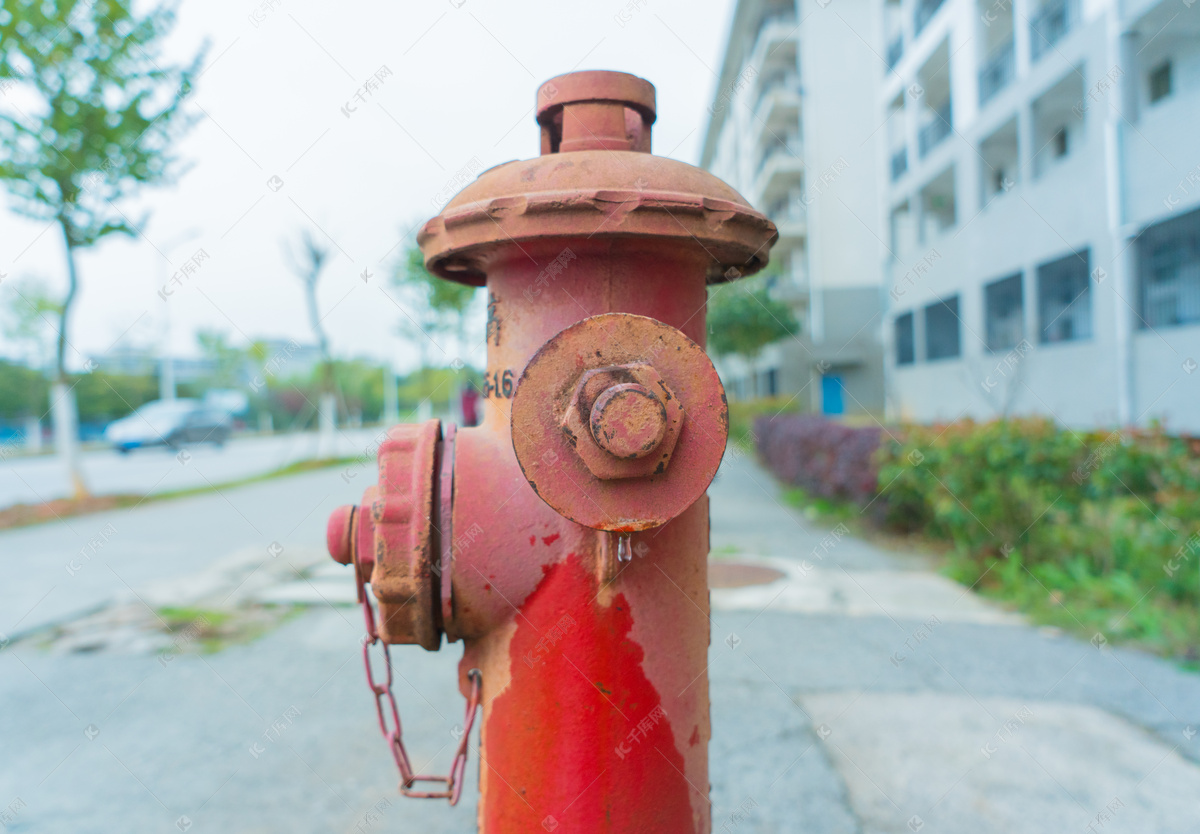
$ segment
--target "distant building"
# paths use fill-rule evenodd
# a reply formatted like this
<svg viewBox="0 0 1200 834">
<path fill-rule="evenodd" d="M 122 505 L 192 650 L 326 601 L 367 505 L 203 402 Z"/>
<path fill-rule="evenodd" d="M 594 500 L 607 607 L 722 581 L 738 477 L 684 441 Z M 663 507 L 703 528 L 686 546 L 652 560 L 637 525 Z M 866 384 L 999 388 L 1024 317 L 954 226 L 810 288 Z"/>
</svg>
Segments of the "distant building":
<svg viewBox="0 0 1200 834">
<path fill-rule="evenodd" d="M 768 346 L 754 366 L 736 357 L 719 357 L 717 363 L 730 394 L 737 399 L 761 393 L 795 396 L 815 410 L 830 413 L 883 411 L 882 293 L 878 241 L 882 235 L 878 185 L 880 160 L 871 137 L 878 124 L 877 106 L 881 64 L 869 44 L 876 27 L 874 0 L 838 0 L 825 8 L 806 2 L 802 21 L 792 1 L 738 0 L 703 147 L 701 165 L 728 182 L 778 225 L 780 237 L 770 256 L 783 267 L 771 293 L 792 306 L 803 326 L 800 336 Z"/>
<path fill-rule="evenodd" d="M 875 0 L 886 66 L 876 63 L 879 156 L 887 173 L 878 183 L 887 218 L 886 272 L 888 407 L 891 417 L 924 421 L 1029 413 L 1047 414 L 1070 426 L 1101 426 L 1162 421 L 1170 428 L 1200 432 L 1200 169 L 1200 8 L 1190 0 Z"/>
</svg>

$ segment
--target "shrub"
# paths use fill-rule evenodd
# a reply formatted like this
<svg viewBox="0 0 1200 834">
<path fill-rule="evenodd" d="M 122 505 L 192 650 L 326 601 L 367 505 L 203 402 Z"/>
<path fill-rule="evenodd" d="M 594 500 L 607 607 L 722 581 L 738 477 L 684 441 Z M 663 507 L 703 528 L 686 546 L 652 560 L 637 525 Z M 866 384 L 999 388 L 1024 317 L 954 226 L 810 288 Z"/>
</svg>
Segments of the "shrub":
<svg viewBox="0 0 1200 834">
<path fill-rule="evenodd" d="M 1115 432 L 1070 430 L 1043 419 L 1017 419 L 881 429 L 854 429 L 813 416 L 761 417 L 756 424 L 759 456 L 782 482 L 802 488 L 808 496 L 847 501 L 869 508 L 872 522 L 952 543 L 946 569 L 959 580 L 1016 602 L 1042 619 L 1068 626 L 1099 630 L 1145 642 L 1158 649 L 1196 660 L 1200 627 L 1200 582 L 1200 446 L 1195 439 L 1169 436 L 1160 431 Z"/>
<path fill-rule="evenodd" d="M 789 485 L 801 487 L 811 495 L 854 502 L 862 507 L 876 496 L 878 480 L 875 458 L 882 432 L 879 428 L 853 428 L 810 415 L 783 415 L 772 417 L 759 417 L 754 428 L 759 454 L 776 476 Z"/>
</svg>

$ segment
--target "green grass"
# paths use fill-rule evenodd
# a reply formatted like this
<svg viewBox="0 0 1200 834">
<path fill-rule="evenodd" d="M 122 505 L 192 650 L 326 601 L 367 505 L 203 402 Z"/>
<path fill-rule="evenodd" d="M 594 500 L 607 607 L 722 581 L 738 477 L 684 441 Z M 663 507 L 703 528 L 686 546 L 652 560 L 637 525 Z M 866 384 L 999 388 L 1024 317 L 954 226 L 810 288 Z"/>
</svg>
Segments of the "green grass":
<svg viewBox="0 0 1200 834">
<path fill-rule="evenodd" d="M 231 646 L 252 642 L 306 610 L 304 605 L 257 605 L 233 609 L 215 609 L 187 606 L 164 606 L 155 611 L 166 625 L 166 630 L 180 639 L 179 649 L 186 651 L 189 644 L 195 643 L 201 653 L 212 654 Z"/>
</svg>

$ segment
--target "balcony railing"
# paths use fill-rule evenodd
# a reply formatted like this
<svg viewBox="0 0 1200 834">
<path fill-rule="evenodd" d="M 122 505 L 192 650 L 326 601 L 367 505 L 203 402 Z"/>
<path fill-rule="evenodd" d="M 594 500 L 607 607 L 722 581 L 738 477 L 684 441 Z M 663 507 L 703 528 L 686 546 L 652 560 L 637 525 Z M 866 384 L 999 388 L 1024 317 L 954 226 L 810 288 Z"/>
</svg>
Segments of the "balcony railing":
<svg viewBox="0 0 1200 834">
<path fill-rule="evenodd" d="M 925 26 L 933 17 L 943 4 L 943 0 L 918 0 L 917 6 L 914 17 L 914 25 L 915 33 L 919 34 Z"/>
<path fill-rule="evenodd" d="M 908 156 L 906 148 L 900 148 L 891 155 L 890 160 L 890 167 L 891 179 L 893 182 L 898 180 L 908 170 Z"/>
<path fill-rule="evenodd" d="M 785 137 L 781 140 L 773 140 L 764 149 L 756 172 L 761 172 L 771 159 L 779 155 L 794 157 L 801 157 L 801 140 L 799 135 Z"/>
<path fill-rule="evenodd" d="M 758 96 L 755 103 L 755 111 L 759 110 L 767 97 L 778 90 L 789 90 L 799 92 L 800 87 L 799 76 L 794 71 L 784 73 L 777 73 L 763 78 L 760 82 Z"/>
<path fill-rule="evenodd" d="M 1070 29 L 1071 19 L 1068 0 L 1048 0 L 1030 20 L 1030 46 L 1032 59 L 1036 60 L 1052 48 Z"/>
<path fill-rule="evenodd" d="M 952 117 L 950 104 L 948 101 L 942 108 L 934 112 L 934 117 L 924 126 L 919 130 L 918 141 L 920 156 L 924 157 L 950 134 L 952 127 Z"/>
<path fill-rule="evenodd" d="M 781 11 L 766 15 L 760 20 L 756 36 L 761 35 L 765 30 L 774 25 L 778 24 L 782 26 L 796 26 L 796 16 L 793 12 L 787 11 Z"/>
<path fill-rule="evenodd" d="M 888 45 L 886 55 L 887 66 L 889 70 L 893 69 L 902 57 L 904 48 L 903 35 L 899 34 Z"/>
<path fill-rule="evenodd" d="M 987 102 L 1012 81 L 1015 73 L 1015 56 L 1013 40 L 1010 40 L 994 51 L 979 71 L 979 100 L 981 105 Z"/>
</svg>

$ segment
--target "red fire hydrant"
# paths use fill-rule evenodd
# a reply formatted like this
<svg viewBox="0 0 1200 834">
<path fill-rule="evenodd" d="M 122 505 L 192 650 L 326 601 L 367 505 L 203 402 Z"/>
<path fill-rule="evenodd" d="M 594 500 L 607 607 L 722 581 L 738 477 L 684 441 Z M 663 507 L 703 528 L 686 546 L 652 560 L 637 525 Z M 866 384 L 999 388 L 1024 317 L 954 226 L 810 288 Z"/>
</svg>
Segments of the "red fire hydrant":
<svg viewBox="0 0 1200 834">
<path fill-rule="evenodd" d="M 425 225 L 418 238 L 429 270 L 443 278 L 488 288 L 487 357 L 483 424 L 458 431 L 437 421 L 393 427 L 379 450 L 379 481 L 356 508 L 340 508 L 329 521 L 329 546 L 335 560 L 354 564 L 371 637 L 438 650 L 442 637 L 465 644 L 459 683 L 468 704 L 459 751 L 449 777 L 418 777 L 407 761 L 386 683 L 373 681 L 381 722 L 399 766 L 404 793 L 457 799 L 475 704 L 482 704 L 479 827 L 483 832 L 706 832 L 711 829 L 707 752 L 710 734 L 707 665 L 710 630 L 706 562 L 709 530 L 706 491 L 723 455 L 728 429 L 725 395 L 704 346 L 706 284 L 738 278 L 764 267 L 776 228 L 729 187 L 703 170 L 649 153 L 656 94 L 649 82 L 620 72 L 579 72 L 552 79 L 537 92 L 542 156 L 487 170 Z M 420 779 L 445 782 L 444 790 L 419 793 Z M 364 584 L 369 584 L 380 610 L 375 617 Z"/>
</svg>

